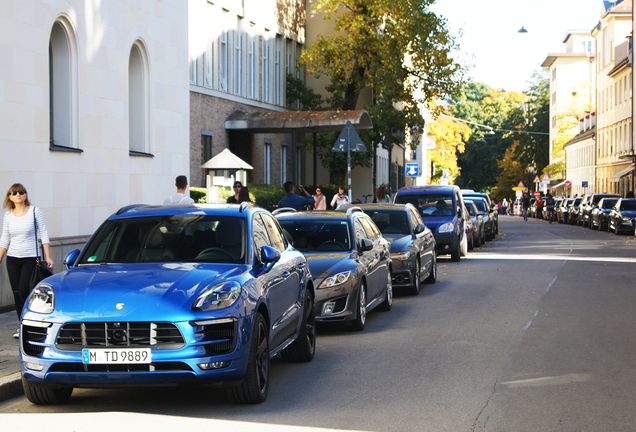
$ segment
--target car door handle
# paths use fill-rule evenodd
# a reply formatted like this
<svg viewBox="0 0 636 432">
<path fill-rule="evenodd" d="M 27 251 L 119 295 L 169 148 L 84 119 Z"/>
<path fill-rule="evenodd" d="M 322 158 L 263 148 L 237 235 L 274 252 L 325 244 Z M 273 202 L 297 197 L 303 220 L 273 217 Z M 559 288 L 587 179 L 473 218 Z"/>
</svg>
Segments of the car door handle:
<svg viewBox="0 0 636 432">
<path fill-rule="evenodd" d="M 282 277 L 285 278 L 289 277 L 291 273 L 288 271 L 284 271 L 286 272 L 282 273 Z"/>
<path fill-rule="evenodd" d="M 297 265 L 297 268 L 303 270 L 301 271 L 305 271 L 306 267 L 306 264 L 304 263 L 302 263 Z"/>
</svg>

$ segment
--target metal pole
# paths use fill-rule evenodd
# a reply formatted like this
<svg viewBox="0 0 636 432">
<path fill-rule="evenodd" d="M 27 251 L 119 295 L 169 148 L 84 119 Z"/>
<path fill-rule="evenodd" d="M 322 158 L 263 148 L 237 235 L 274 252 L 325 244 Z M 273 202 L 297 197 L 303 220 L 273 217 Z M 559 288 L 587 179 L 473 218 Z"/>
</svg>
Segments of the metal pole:
<svg viewBox="0 0 636 432">
<path fill-rule="evenodd" d="M 315 131 L 313 134 L 313 183 L 314 189 L 317 185 L 317 134 Z"/>
<path fill-rule="evenodd" d="M 298 175 L 300 167 L 297 167 L 297 159 L 296 129 L 292 129 L 292 180 L 296 185 L 298 182 Z"/>
<path fill-rule="evenodd" d="M 351 179 L 351 159 L 350 138 L 350 129 L 347 129 L 347 150 L 348 172 L 348 189 L 349 203 L 353 202 L 352 201 Z"/>
</svg>

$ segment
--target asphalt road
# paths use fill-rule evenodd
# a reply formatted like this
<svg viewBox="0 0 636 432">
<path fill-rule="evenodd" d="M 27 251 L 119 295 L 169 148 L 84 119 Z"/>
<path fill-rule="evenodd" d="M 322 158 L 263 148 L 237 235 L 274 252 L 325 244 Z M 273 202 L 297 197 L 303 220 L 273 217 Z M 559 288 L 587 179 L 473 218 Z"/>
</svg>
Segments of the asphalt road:
<svg viewBox="0 0 636 432">
<path fill-rule="evenodd" d="M 457 263 L 439 259 L 439 281 L 434 285 L 423 285 L 424 291 L 417 297 L 397 296 L 392 312 L 371 312 L 365 332 L 355 333 L 339 327 L 321 328 L 314 362 L 307 364 L 272 363 L 271 389 L 266 403 L 255 406 L 230 405 L 222 394 L 208 388 L 181 389 L 76 390 L 68 405 L 53 407 L 32 406 L 23 396 L 0 403 L 0 421 L 3 430 L 41 430 L 54 431 L 181 430 L 188 428 L 273 431 L 331 429 L 373 431 L 636 431 L 636 343 L 636 290 L 632 276 L 636 267 L 636 239 L 611 234 L 515 217 L 500 217 L 500 235 Z"/>
</svg>

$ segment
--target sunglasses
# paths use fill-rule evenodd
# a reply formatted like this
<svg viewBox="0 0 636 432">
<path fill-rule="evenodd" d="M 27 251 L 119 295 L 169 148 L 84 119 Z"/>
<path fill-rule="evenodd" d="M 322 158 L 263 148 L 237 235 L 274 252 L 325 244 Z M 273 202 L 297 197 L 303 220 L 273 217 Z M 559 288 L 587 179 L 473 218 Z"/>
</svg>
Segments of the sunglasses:
<svg viewBox="0 0 636 432">
<path fill-rule="evenodd" d="M 243 186 L 237 185 L 235 185 L 234 188 L 239 188 L 239 189 Z"/>
<path fill-rule="evenodd" d="M 15 196 L 19 194 L 19 195 L 23 195 L 27 193 L 26 192 L 25 190 L 19 190 L 15 191 L 11 191 L 7 194 Z"/>
</svg>

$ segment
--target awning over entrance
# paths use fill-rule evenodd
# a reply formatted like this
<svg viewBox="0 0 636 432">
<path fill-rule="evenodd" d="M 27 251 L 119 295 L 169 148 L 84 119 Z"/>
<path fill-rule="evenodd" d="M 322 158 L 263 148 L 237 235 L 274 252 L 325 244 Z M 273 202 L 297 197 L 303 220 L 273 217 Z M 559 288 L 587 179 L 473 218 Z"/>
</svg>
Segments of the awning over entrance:
<svg viewBox="0 0 636 432">
<path fill-rule="evenodd" d="M 236 111 L 229 116 L 225 122 L 225 129 L 230 130 L 243 130 L 258 133 L 288 133 L 294 131 L 302 133 L 341 131 L 349 120 L 355 129 L 372 129 L 373 125 L 368 112 L 361 110 L 342 110 L 340 111 L 295 111 L 273 112 L 255 112 L 249 113 L 241 111 Z"/>
<path fill-rule="evenodd" d="M 632 165 L 628 167 L 615 174 L 611 177 L 610 177 L 609 181 L 614 183 L 619 182 L 620 178 L 631 173 L 634 169 L 634 165 Z"/>
</svg>

